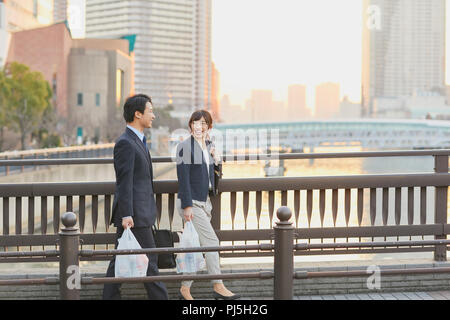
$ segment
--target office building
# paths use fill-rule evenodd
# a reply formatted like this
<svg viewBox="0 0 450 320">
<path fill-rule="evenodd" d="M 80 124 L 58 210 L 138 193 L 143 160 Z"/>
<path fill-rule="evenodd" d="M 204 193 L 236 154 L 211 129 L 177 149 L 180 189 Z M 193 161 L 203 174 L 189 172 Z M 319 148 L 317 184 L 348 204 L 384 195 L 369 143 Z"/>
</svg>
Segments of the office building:
<svg viewBox="0 0 450 320">
<path fill-rule="evenodd" d="M 53 22 L 55 23 L 65 21 L 68 23 L 73 38 L 85 38 L 85 10 L 86 0 L 54 0 L 53 15 Z"/>
<path fill-rule="evenodd" d="M 7 57 L 11 39 L 11 33 L 13 32 L 36 28 L 42 26 L 51 25 L 53 18 L 53 0 L 0 0 L 0 67 L 4 66 Z"/>
<path fill-rule="evenodd" d="M 211 114 L 213 118 L 214 121 L 220 121 L 220 89 L 220 74 L 216 67 L 214 63 L 212 63 L 212 79 L 211 94 L 212 98 L 211 99 Z"/>
<path fill-rule="evenodd" d="M 162 1 L 148 0 L 120 1 L 86 0 L 86 36 L 96 38 L 119 38 L 129 34 L 136 34 L 135 57 L 135 91 L 150 94 L 156 107 L 164 107 L 169 104 L 173 105 L 175 110 L 172 114 L 181 117 L 187 117 L 195 109 L 211 109 L 212 72 L 211 61 L 211 0 L 168 0 Z"/>
<path fill-rule="evenodd" d="M 339 114 L 340 106 L 340 84 L 336 83 L 330 83 L 317 84 L 315 94 L 315 118 L 320 119 L 331 119 L 335 117 Z"/>
<path fill-rule="evenodd" d="M 290 85 L 288 88 L 288 110 L 289 118 L 293 121 L 299 121 L 307 119 L 311 116 L 309 110 L 306 105 L 306 86 L 297 84 L 295 85 Z"/>
<path fill-rule="evenodd" d="M 58 124 L 57 129 L 65 144 L 83 143 L 87 141 L 96 142 L 100 141 L 113 142 L 123 131 L 124 121 L 122 115 L 124 98 L 131 94 L 133 83 L 133 57 L 131 53 L 132 47 L 129 41 L 122 39 L 73 39 L 66 23 L 62 22 L 50 26 L 13 33 L 7 62 L 15 61 L 29 66 L 31 70 L 41 72 L 49 83 L 53 92 L 53 99 L 52 104 L 56 110 Z"/>
<path fill-rule="evenodd" d="M 446 0 L 364 0 L 363 10 L 362 69 L 362 106 L 363 116 L 369 117 L 374 115 L 374 99 L 379 98 L 393 98 L 413 95 L 418 91 L 430 91 L 441 90 L 445 88 L 445 28 Z"/>
</svg>

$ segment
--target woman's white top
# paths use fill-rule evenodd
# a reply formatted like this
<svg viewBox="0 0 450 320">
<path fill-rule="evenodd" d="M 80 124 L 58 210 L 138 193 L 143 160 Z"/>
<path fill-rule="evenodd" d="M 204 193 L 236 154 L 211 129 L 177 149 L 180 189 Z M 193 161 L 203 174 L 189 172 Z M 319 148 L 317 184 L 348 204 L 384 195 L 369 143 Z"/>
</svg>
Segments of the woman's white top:
<svg viewBox="0 0 450 320">
<path fill-rule="evenodd" d="M 204 147 L 206 148 L 202 149 L 206 164 L 208 173 L 209 189 L 212 189 L 211 180 L 209 178 L 209 170 L 210 160 L 209 155 L 208 148 Z"/>
</svg>

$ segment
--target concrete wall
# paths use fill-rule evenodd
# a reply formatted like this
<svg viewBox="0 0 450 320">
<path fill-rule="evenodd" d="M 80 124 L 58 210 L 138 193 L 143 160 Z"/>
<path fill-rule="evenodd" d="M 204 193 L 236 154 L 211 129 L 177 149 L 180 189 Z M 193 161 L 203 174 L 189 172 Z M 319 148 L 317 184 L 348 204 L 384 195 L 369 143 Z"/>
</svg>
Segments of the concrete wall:
<svg viewBox="0 0 450 320">
<path fill-rule="evenodd" d="M 134 86 L 133 58 L 129 53 L 129 41 L 121 39 L 87 39 L 73 40 L 65 23 L 58 23 L 47 27 L 13 33 L 6 63 L 16 61 L 29 66 L 32 71 L 41 71 L 49 84 L 56 89 L 56 97 L 53 103 L 57 109 L 59 122 L 58 129 L 66 144 L 75 144 L 77 127 L 83 127 L 83 135 L 93 138 L 100 131 L 100 138 L 111 143 L 119 134 L 118 130 L 109 130 L 119 126 L 122 130 L 125 122 L 119 117 L 121 110 L 115 110 L 119 107 L 115 101 L 116 89 L 116 69 L 122 69 L 125 74 L 123 95 L 126 99 Z M 84 108 L 77 106 L 77 92 L 83 93 Z M 100 93 L 101 107 L 96 107 L 95 102 L 95 93 Z M 0 41 L 5 42 L 7 36 L 0 31 Z"/>
<path fill-rule="evenodd" d="M 114 141 L 123 131 L 125 122 L 122 116 L 123 110 L 123 103 L 117 104 L 116 97 L 116 92 L 117 78 L 116 71 L 119 69 L 124 71 L 123 88 L 123 99 L 129 96 L 132 85 L 132 62 L 130 57 L 118 50 L 113 51 L 109 51 L 85 48 L 72 48 L 69 61 L 69 103 L 71 130 L 70 136 L 75 137 L 77 133 L 77 127 L 83 127 L 83 136 L 91 140 L 97 137 L 103 142 Z M 79 92 L 83 95 L 83 106 L 78 106 L 77 101 L 77 96 Z M 96 94 L 100 94 L 100 106 L 96 106 Z"/>
<path fill-rule="evenodd" d="M 132 94 L 132 88 L 134 87 L 133 64 L 133 59 L 117 49 L 116 51 L 106 51 L 109 58 L 109 66 L 108 66 L 110 75 L 108 79 L 108 85 L 110 89 L 108 93 L 107 101 L 108 107 L 108 124 L 105 129 L 107 129 L 105 133 L 109 141 L 113 141 L 123 133 L 123 129 L 126 123 L 123 117 L 123 106 L 126 98 Z M 116 85 L 119 80 L 117 77 L 117 69 L 123 70 L 123 83 L 122 100 L 118 103 L 116 96 Z M 151 95 L 151 92 L 146 94 Z"/>
<path fill-rule="evenodd" d="M 72 45 L 73 48 L 77 48 L 96 49 L 106 51 L 113 51 L 117 50 L 121 51 L 125 54 L 129 55 L 129 44 L 128 40 L 120 39 L 74 39 Z"/>
<path fill-rule="evenodd" d="M 95 137 L 98 129 L 101 137 L 101 130 L 107 126 L 107 104 L 108 91 L 112 89 L 108 83 L 108 79 L 111 75 L 108 66 L 108 57 L 105 51 L 95 50 L 81 48 L 71 49 L 69 61 L 69 92 L 68 96 L 69 112 L 70 116 L 69 120 L 71 124 L 67 129 L 71 131 L 69 136 L 76 137 L 77 133 L 77 127 L 83 127 L 83 136 L 91 139 Z M 82 107 L 77 104 L 77 95 L 82 94 L 83 100 Z M 100 106 L 96 106 L 96 94 L 100 94 Z"/>
<path fill-rule="evenodd" d="M 11 42 L 7 60 L 7 63 L 17 61 L 30 67 L 31 71 L 38 71 L 42 73 L 47 81 L 52 85 L 54 76 L 56 76 L 56 85 L 57 89 L 56 98 L 56 107 L 59 116 L 65 117 L 68 115 L 67 104 L 68 82 L 67 84 L 68 74 L 68 57 L 71 46 L 71 36 L 64 22 L 47 27 L 18 32 L 12 34 Z"/>
</svg>

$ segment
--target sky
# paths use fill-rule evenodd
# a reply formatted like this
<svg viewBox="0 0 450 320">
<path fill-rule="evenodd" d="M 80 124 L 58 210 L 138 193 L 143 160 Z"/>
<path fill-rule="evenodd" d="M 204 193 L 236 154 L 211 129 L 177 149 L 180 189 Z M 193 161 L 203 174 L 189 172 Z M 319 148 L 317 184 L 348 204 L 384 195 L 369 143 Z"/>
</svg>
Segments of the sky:
<svg viewBox="0 0 450 320">
<path fill-rule="evenodd" d="M 221 95 L 228 94 L 232 104 L 245 105 L 245 100 L 249 98 L 252 89 L 269 89 L 273 91 L 274 99 L 287 101 L 287 91 L 290 84 L 307 84 L 307 106 L 314 107 L 314 87 L 321 82 L 339 82 L 341 86 L 341 96 L 347 95 L 351 101 L 359 102 L 361 94 L 361 64 L 362 0 L 213 0 L 212 33 L 212 57 L 220 74 Z M 449 30 L 447 44 L 450 43 Z M 447 4 L 447 17 L 450 11 Z"/>
</svg>

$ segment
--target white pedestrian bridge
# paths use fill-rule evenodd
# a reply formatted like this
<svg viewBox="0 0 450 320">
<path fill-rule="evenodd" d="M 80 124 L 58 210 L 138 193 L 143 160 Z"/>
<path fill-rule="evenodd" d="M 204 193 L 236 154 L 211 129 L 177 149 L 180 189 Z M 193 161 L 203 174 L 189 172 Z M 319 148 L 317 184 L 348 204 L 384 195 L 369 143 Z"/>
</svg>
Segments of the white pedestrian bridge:
<svg viewBox="0 0 450 320">
<path fill-rule="evenodd" d="M 301 150 L 305 147 L 348 146 L 360 146 L 366 148 L 386 149 L 437 148 L 450 148 L 450 121 L 430 120 L 403 120 L 381 119 L 357 119 L 353 120 L 325 120 L 290 122 L 259 123 L 243 124 L 216 124 L 214 128 L 228 138 L 233 137 L 247 137 L 250 145 L 254 139 L 261 136 L 261 132 L 267 133 L 269 141 L 272 135 L 279 135 L 279 142 L 282 147 L 289 147 L 295 150 Z"/>
</svg>

